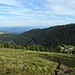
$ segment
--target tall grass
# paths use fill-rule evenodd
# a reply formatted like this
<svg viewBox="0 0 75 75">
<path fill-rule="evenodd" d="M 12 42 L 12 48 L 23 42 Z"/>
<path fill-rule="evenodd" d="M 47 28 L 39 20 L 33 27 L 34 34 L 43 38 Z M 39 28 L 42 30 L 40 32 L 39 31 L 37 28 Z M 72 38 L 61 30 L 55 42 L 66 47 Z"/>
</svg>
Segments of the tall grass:
<svg viewBox="0 0 75 75">
<path fill-rule="evenodd" d="M 54 71 L 56 68 L 58 64 L 58 62 L 56 61 L 60 60 L 61 64 L 60 68 L 62 69 L 59 71 L 59 75 L 60 74 L 67 70 L 71 70 L 71 71 L 70 75 L 75 75 L 75 55 L 65 54 L 58 53 L 44 52 L 31 51 L 27 50 L 29 51 L 21 50 L 11 49 L 1 48 L 0 51 L 0 75 L 55 75 L 54 72 Z M 65 73 L 64 75 L 66 75 Z"/>
</svg>

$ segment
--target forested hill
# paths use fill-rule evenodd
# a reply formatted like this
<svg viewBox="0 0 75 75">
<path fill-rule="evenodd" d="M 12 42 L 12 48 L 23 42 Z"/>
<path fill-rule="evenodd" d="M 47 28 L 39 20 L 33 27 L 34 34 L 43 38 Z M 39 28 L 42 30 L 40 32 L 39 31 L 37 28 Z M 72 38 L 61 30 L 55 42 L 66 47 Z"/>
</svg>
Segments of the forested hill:
<svg viewBox="0 0 75 75">
<path fill-rule="evenodd" d="M 69 45 L 67 44 L 71 45 L 75 45 L 75 24 L 68 24 L 66 25 L 58 26 L 54 26 L 49 28 L 41 29 L 35 29 L 25 32 L 17 37 L 14 41 L 16 43 L 22 45 L 29 45 L 36 44 L 40 44 L 47 47 L 59 45 L 64 44 L 65 44 Z"/>
</svg>

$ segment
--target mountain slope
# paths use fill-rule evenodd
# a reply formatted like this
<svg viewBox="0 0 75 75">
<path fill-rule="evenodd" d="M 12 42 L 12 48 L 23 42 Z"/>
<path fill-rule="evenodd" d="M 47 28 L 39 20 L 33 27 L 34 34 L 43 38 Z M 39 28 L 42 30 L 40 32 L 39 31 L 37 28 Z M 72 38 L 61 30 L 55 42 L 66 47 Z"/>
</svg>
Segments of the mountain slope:
<svg viewBox="0 0 75 75">
<path fill-rule="evenodd" d="M 25 32 L 17 37 L 14 41 L 16 44 L 25 45 L 39 44 L 43 44 L 42 45 L 47 47 L 54 46 L 62 44 L 66 44 L 75 45 L 75 24 L 67 24 L 69 25 L 55 26 L 49 28 L 41 29 L 35 29 Z"/>
</svg>

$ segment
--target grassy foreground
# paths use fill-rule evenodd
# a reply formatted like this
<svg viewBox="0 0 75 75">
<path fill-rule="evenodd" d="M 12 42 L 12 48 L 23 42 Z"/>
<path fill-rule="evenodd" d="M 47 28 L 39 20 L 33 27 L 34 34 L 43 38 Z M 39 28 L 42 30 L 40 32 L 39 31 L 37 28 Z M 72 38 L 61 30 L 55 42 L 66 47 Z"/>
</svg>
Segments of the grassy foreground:
<svg viewBox="0 0 75 75">
<path fill-rule="evenodd" d="M 59 75 L 61 74 L 62 75 L 69 75 L 69 71 L 70 71 L 70 75 L 75 75 L 75 55 L 67 54 L 56 53 L 44 52 L 30 51 L 24 50 L 8 49 L 4 48 L 0 48 L 0 75 L 55 75 L 54 69 L 55 70 L 58 64 L 58 59 L 60 60 L 61 64 L 59 72 Z"/>
</svg>

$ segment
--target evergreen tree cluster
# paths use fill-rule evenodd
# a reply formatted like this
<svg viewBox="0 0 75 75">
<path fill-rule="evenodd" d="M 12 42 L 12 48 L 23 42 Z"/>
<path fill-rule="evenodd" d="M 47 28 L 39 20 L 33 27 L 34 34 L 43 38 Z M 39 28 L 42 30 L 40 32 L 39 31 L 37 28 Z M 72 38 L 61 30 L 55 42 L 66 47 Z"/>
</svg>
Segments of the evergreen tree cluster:
<svg viewBox="0 0 75 75">
<path fill-rule="evenodd" d="M 0 44 L 0 48 L 6 48 L 19 49 L 27 50 L 38 51 L 46 52 L 50 52 L 63 53 L 71 54 L 75 54 L 75 49 L 66 51 L 65 50 L 63 51 L 60 45 L 56 46 L 55 49 L 52 45 L 50 48 L 47 48 L 39 44 L 40 45 L 34 45 L 28 46 L 18 45 L 14 43 L 12 44 L 8 42 L 4 42 L 3 44 Z"/>
<path fill-rule="evenodd" d="M 50 52 L 50 49 L 48 48 L 46 48 L 41 45 L 32 45 L 30 46 L 26 45 L 28 46 L 18 45 L 14 43 L 12 44 L 8 42 L 4 42 L 3 44 L 0 44 L 0 48 L 6 48 L 19 49 L 28 50 L 37 51 L 41 51 Z M 53 49 L 52 48 L 52 50 L 53 50 Z"/>
</svg>

